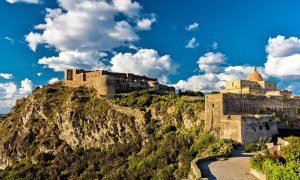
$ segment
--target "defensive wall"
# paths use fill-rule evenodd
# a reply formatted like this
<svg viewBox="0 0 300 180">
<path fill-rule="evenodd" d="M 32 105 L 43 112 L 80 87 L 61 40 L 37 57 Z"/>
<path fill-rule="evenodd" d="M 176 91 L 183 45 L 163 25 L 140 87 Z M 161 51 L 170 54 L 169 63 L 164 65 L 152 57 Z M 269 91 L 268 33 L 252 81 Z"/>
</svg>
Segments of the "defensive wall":
<svg viewBox="0 0 300 180">
<path fill-rule="evenodd" d="M 129 92 L 146 89 L 154 89 L 160 91 L 170 91 L 174 92 L 175 88 L 160 84 L 155 78 L 150 78 L 145 76 L 141 76 L 128 73 L 119 73 L 104 71 L 105 70 L 86 71 L 82 69 L 70 69 L 64 71 L 64 78 L 63 83 L 68 86 L 75 87 L 79 86 L 84 85 L 88 87 L 92 87 L 96 89 L 100 95 L 109 95 L 117 93 L 124 93 Z"/>
<path fill-rule="evenodd" d="M 207 95 L 205 101 L 205 128 L 213 132 L 221 138 L 231 138 L 243 144 L 256 141 L 261 137 L 269 137 L 278 134 L 278 129 L 300 129 L 300 99 L 294 98 L 286 98 L 282 96 L 271 96 L 242 94 L 214 94 L 210 95 Z"/>
</svg>

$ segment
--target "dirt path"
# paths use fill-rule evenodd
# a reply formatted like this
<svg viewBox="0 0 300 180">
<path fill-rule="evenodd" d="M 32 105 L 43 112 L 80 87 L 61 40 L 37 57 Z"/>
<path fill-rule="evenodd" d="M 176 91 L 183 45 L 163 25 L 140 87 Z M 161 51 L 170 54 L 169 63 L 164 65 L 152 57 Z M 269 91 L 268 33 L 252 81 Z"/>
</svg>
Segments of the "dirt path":
<svg viewBox="0 0 300 180">
<path fill-rule="evenodd" d="M 233 151 L 233 156 L 226 160 L 222 161 L 207 161 L 200 164 L 199 167 L 201 171 L 202 175 L 210 180 L 220 179 L 221 180 L 256 180 L 256 178 L 255 178 L 249 174 L 248 173 L 250 169 L 248 165 L 248 162 L 249 158 L 253 156 L 253 154 L 243 152 L 243 147 L 240 147 Z"/>
</svg>

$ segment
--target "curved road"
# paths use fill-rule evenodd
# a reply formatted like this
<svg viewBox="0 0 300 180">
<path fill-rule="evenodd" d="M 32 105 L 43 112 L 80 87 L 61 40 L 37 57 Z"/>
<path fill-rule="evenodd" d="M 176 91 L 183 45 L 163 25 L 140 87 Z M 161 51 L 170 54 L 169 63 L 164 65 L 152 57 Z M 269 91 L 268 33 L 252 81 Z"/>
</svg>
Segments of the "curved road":
<svg viewBox="0 0 300 180">
<path fill-rule="evenodd" d="M 226 160 L 222 161 L 212 161 L 214 160 L 203 162 L 198 165 L 201 171 L 202 175 L 210 180 L 220 179 L 223 180 L 256 180 L 256 178 L 252 176 L 248 173 L 250 169 L 248 165 L 248 161 L 252 156 L 253 158 L 253 154 L 243 152 L 243 146 L 234 150 L 233 155 L 233 156 Z"/>
</svg>

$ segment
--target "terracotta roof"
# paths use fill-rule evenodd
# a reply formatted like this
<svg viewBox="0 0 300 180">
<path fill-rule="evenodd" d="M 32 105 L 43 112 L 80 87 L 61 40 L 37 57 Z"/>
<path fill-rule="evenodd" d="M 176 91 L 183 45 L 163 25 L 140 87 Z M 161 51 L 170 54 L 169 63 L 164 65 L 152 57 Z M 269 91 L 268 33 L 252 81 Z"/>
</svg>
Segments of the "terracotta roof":
<svg viewBox="0 0 300 180">
<path fill-rule="evenodd" d="M 257 66 L 253 66 L 252 69 L 252 71 L 248 76 L 246 80 L 255 81 L 263 81 L 263 80 L 262 76 L 258 73 L 257 74 L 256 67 Z"/>
</svg>

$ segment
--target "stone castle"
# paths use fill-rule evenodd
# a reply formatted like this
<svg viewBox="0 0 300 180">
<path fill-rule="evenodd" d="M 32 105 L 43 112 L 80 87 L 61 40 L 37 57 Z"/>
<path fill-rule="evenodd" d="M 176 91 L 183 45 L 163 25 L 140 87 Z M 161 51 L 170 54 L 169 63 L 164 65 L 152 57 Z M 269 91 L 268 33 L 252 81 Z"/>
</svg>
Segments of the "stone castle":
<svg viewBox="0 0 300 180">
<path fill-rule="evenodd" d="M 256 67 L 253 67 L 252 71 L 249 75 L 246 80 L 241 80 L 227 81 L 225 89 L 220 90 L 220 94 L 213 94 L 205 96 L 205 128 L 222 138 L 231 138 L 243 144 L 251 142 L 258 141 L 260 137 L 264 138 L 264 137 L 268 138 L 277 134 L 278 134 L 278 130 L 300 130 L 300 98 L 292 95 L 292 92 L 287 90 L 277 90 L 275 82 L 270 82 L 264 81 L 261 75 L 256 71 Z"/>
<path fill-rule="evenodd" d="M 120 73 L 110 72 L 102 70 L 87 71 L 82 69 L 69 69 L 64 71 L 64 78 L 63 83 L 67 86 L 76 87 L 84 85 L 88 87 L 92 87 L 96 89 L 100 95 L 108 96 L 117 93 L 123 93 L 146 89 L 154 89 L 158 91 L 170 91 L 175 92 L 175 88 L 160 84 L 155 78 L 151 78 L 144 76 L 140 76 L 128 73 Z"/>
</svg>

